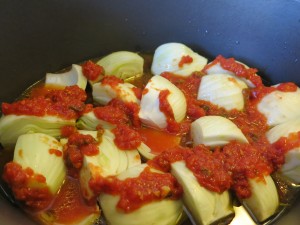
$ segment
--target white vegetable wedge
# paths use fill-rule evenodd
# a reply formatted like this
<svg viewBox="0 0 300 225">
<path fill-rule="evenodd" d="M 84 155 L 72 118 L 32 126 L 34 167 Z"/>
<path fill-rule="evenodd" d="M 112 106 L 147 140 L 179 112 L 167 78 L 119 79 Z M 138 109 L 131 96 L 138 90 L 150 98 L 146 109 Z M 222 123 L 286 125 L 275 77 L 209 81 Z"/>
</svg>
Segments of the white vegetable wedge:
<svg viewBox="0 0 300 225">
<path fill-rule="evenodd" d="M 93 99 L 94 101 L 100 104 L 105 105 L 113 99 L 116 98 L 121 100 L 124 102 L 130 102 L 139 103 L 139 99 L 136 96 L 133 90 L 135 86 L 129 83 L 121 83 L 115 86 L 111 86 L 100 82 L 101 83 L 97 83 L 93 84 L 92 89 L 93 89 L 92 93 Z"/>
<path fill-rule="evenodd" d="M 46 116 L 40 117 L 34 116 L 20 115 L 6 115 L 1 117 L 0 122 L 0 143 L 5 147 L 13 146 L 16 142 L 19 136 L 23 134 L 29 133 L 35 133 L 37 132 L 46 134 L 55 137 L 59 137 L 61 133 L 60 128 L 66 125 L 75 126 L 75 120 L 68 120 L 62 119 L 58 117 L 52 116 Z"/>
<path fill-rule="evenodd" d="M 151 153 L 152 150 L 144 143 L 142 142 L 140 146 L 137 149 L 142 156 L 143 157 L 148 160 L 149 160 L 153 159 L 156 155 Z"/>
<path fill-rule="evenodd" d="M 258 110 L 263 114 L 264 114 L 267 119 L 267 121 L 268 125 L 273 126 L 287 121 L 295 118 L 300 117 L 300 110 L 299 112 L 300 104 L 300 90 L 298 87 L 296 92 L 287 92 L 277 91 L 277 90 L 270 93 L 263 97 L 259 104 L 257 106 Z"/>
<path fill-rule="evenodd" d="M 98 176 L 105 177 L 119 174 L 127 169 L 141 164 L 141 159 L 139 154 L 137 150 L 121 150 L 115 145 L 114 140 L 114 134 L 108 130 L 104 130 L 102 136 L 99 136 L 98 131 L 85 131 L 79 130 L 79 133 L 88 134 L 94 137 L 95 139 L 100 141 L 98 146 L 99 150 L 98 154 L 94 156 L 83 155 L 83 165 L 80 171 L 80 181 L 82 192 L 84 197 L 88 200 L 96 196 L 89 186 L 89 181 L 94 178 L 97 179 Z"/>
<path fill-rule="evenodd" d="M 295 147 L 297 148 L 291 149 L 285 154 L 285 162 L 283 165 L 280 170 L 282 174 L 289 178 L 298 183 L 300 183 L 300 147 Z M 290 135 L 296 134 L 295 135 L 298 140 L 298 136 L 296 133 L 300 132 L 300 118 L 297 118 L 278 125 L 269 130 L 266 134 L 266 135 L 268 139 L 271 144 L 276 142 L 277 141 L 282 137 L 287 137 Z"/>
<path fill-rule="evenodd" d="M 238 109 L 236 110 L 241 110 L 244 108 L 244 104 L 243 89 L 247 88 L 247 85 L 240 79 L 230 75 L 226 74 L 214 74 L 212 75 L 206 75 L 202 77 L 198 93 L 197 100 L 203 100 L 208 101 L 214 104 L 224 108 L 227 110 Z"/>
<path fill-rule="evenodd" d="M 221 194 L 214 192 L 212 192 L 201 186 L 198 182 L 196 178 L 190 170 L 186 166 L 184 161 L 179 161 L 171 164 L 171 172 L 176 178 L 183 188 L 184 191 L 183 196 L 183 200 L 185 205 L 188 209 L 192 216 L 196 224 L 207 225 L 212 223 L 222 218 L 227 216 L 233 212 L 231 204 L 231 200 L 228 191 L 224 192 Z"/>
<path fill-rule="evenodd" d="M 163 72 L 171 72 L 183 76 L 187 76 L 191 75 L 194 71 L 201 71 L 207 63 L 207 59 L 200 55 L 194 52 L 186 46 L 180 43 L 167 43 L 158 47 L 155 51 L 151 68 L 152 73 L 155 75 L 159 75 Z M 184 64 L 180 68 L 179 64 L 183 56 L 189 56 L 194 60 L 190 63 Z"/>
<path fill-rule="evenodd" d="M 236 207 L 234 206 L 233 208 L 235 213 L 235 217 L 233 219 L 230 223 L 229 225 L 256 225 L 256 224 L 246 210 L 243 206 Z"/>
<path fill-rule="evenodd" d="M 24 134 L 19 137 L 16 144 L 15 148 L 13 161 L 21 165 L 23 169 L 30 168 L 37 174 L 43 175 L 46 179 L 46 185 L 49 189 L 52 194 L 54 194 L 58 191 L 64 180 L 66 176 L 66 169 L 64 163 L 62 152 L 62 147 L 59 141 L 52 137 L 48 135 L 40 133 L 32 133 L 30 134 Z M 61 153 L 61 156 L 51 151 L 52 149 Z M 40 184 L 28 184 L 34 186 Z"/>
<path fill-rule="evenodd" d="M 222 67 L 220 63 L 216 63 L 216 64 L 212 66 L 208 69 L 206 70 L 206 74 L 226 74 L 235 76 L 235 77 L 240 79 L 244 81 L 250 88 L 254 88 L 256 86 L 249 80 L 244 78 L 240 78 L 236 76 L 236 74 L 231 71 L 227 70 Z M 238 63 L 242 65 L 247 69 L 249 68 L 248 66 L 243 63 L 236 61 Z"/>
<path fill-rule="evenodd" d="M 116 175 L 118 171 L 119 165 L 125 163 L 127 166 L 127 158 L 119 158 L 119 152 L 112 140 L 106 136 L 102 135 L 100 143 L 98 146 L 99 150 L 98 154 L 94 156 L 90 156 L 84 155 L 83 160 L 83 165 L 80 171 L 80 182 L 83 195 L 88 200 L 95 196 L 94 192 L 90 188 L 89 183 L 90 179 L 100 177 L 98 176 L 104 177 L 112 175 Z"/>
<path fill-rule="evenodd" d="M 116 126 L 115 125 L 105 121 L 97 118 L 94 113 L 93 111 L 86 113 L 81 116 L 78 120 L 76 124 L 76 125 L 79 129 L 90 130 L 96 130 L 97 126 L 101 126 L 104 129 L 112 129 Z"/>
<path fill-rule="evenodd" d="M 236 140 L 242 143 L 248 143 L 247 139 L 238 127 L 230 120 L 226 118 L 219 116 L 204 116 L 194 121 L 191 125 L 191 135 L 193 142 L 194 146 L 201 144 L 212 147 L 221 146 L 228 144 L 231 140 Z"/>
<path fill-rule="evenodd" d="M 63 86 L 67 86 L 78 85 L 81 89 L 85 90 L 87 84 L 87 80 L 85 76 L 83 75 L 82 68 L 81 66 L 73 64 L 71 70 L 64 73 L 55 74 L 53 73 L 47 73 L 46 76 L 45 84 L 49 84 Z"/>
<path fill-rule="evenodd" d="M 120 197 L 102 193 L 99 198 L 100 204 L 106 218 L 109 224 L 116 225 L 173 225 L 177 224 L 180 220 L 183 213 L 182 200 L 172 200 L 166 199 L 159 201 L 152 202 L 145 205 L 140 208 L 128 213 L 126 213 L 116 207 Z M 127 178 L 133 178 L 138 177 L 141 172 L 145 169 L 146 165 L 142 164 L 143 165 L 133 167 L 125 171 L 118 176 L 118 179 L 123 180 Z"/>
<path fill-rule="evenodd" d="M 171 93 L 167 96 L 167 100 L 173 111 L 175 122 L 181 122 L 185 118 L 187 106 L 186 100 L 184 95 L 181 90 L 180 90 L 173 84 L 169 81 L 163 77 L 159 76 L 153 76 L 149 81 L 145 88 L 146 92 L 143 95 L 141 100 L 139 116 L 142 122 L 147 125 L 151 127 L 162 129 L 166 127 L 167 123 L 165 114 L 160 110 L 160 106 L 159 95 L 162 90 L 167 90 Z"/>
<path fill-rule="evenodd" d="M 104 136 L 108 138 L 112 141 L 119 153 L 120 161 L 120 162 L 119 166 L 117 170 L 117 175 L 125 170 L 130 168 L 141 164 L 141 158 L 139 153 L 137 149 L 132 149 L 122 150 L 118 148 L 118 147 L 114 142 L 115 136 L 110 130 L 106 129 L 105 128 L 103 135 Z"/>
<path fill-rule="evenodd" d="M 103 67 L 105 72 L 105 75 L 114 75 L 122 79 L 127 79 L 132 77 L 141 76 L 143 73 L 143 69 L 144 59 L 136 53 L 125 51 L 119 51 L 110 54 L 106 56 L 97 62 L 97 64 Z"/>
<path fill-rule="evenodd" d="M 242 200 L 244 206 L 250 210 L 257 219 L 261 222 L 265 220 L 271 216 L 275 213 L 279 205 L 279 198 L 275 184 L 271 176 L 264 176 L 265 182 L 252 179 L 249 180 L 250 185 L 252 194 L 251 194 L 250 198 L 244 199 Z"/>
</svg>

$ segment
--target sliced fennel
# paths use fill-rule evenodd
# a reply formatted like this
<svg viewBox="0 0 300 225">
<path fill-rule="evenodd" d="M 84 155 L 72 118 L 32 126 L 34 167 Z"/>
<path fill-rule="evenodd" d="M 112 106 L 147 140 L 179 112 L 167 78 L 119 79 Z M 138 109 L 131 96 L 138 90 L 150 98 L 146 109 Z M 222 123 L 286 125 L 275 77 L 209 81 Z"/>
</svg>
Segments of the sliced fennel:
<svg viewBox="0 0 300 225">
<path fill-rule="evenodd" d="M 94 156 L 90 156 L 84 155 L 83 160 L 83 164 L 79 175 L 81 187 L 84 198 L 89 199 L 95 196 L 94 192 L 90 189 L 89 182 L 91 178 L 97 179 L 98 176 L 105 177 L 111 175 L 116 175 L 120 163 L 122 163 L 121 160 L 126 161 L 127 164 L 127 159 L 120 159 L 118 150 L 116 148 L 112 140 L 102 135 L 101 141 L 98 147 L 100 152 Z"/>
<path fill-rule="evenodd" d="M 119 51 L 110 54 L 102 58 L 102 59 L 97 62 L 97 64 L 103 67 L 105 71 L 105 75 L 114 75 L 122 79 L 126 79 L 134 77 L 140 76 L 144 73 L 143 72 L 144 59 L 136 53 L 125 51 Z"/>
<path fill-rule="evenodd" d="M 161 129 L 166 128 L 167 124 L 167 119 L 164 113 L 160 109 L 160 104 L 159 95 L 162 90 L 167 90 L 171 93 L 167 96 L 167 100 L 172 109 L 174 116 L 175 122 L 181 122 L 185 118 L 187 107 L 187 105 L 185 97 L 181 90 L 177 88 L 177 87 L 164 77 L 159 76 L 155 76 L 150 79 L 145 88 L 147 92 L 143 94 L 140 105 L 140 109 L 139 116 L 142 122 L 148 126 Z"/>
<path fill-rule="evenodd" d="M 244 81 L 250 88 L 254 88 L 255 86 L 250 80 L 243 78 L 237 77 L 236 74 L 231 71 L 224 69 L 219 62 L 217 63 L 206 70 L 206 74 L 226 74 L 235 76 L 235 77 L 240 79 Z M 249 67 L 243 63 L 236 61 L 238 63 L 242 65 L 247 69 L 249 69 Z"/>
<path fill-rule="evenodd" d="M 214 192 L 210 191 L 203 187 L 199 184 L 196 178 L 193 174 L 186 166 L 184 161 L 179 161 L 171 164 L 171 172 L 176 178 L 183 188 L 184 191 L 183 196 L 183 200 L 185 205 L 188 209 L 192 216 L 196 224 L 207 225 L 212 223 L 232 213 L 232 209 L 230 196 L 228 191 L 224 192 L 221 194 Z"/>
<path fill-rule="evenodd" d="M 152 150 L 144 143 L 142 142 L 140 146 L 137 149 L 142 156 L 143 157 L 148 160 L 149 160 L 153 159 L 156 155 L 151 153 Z"/>
<path fill-rule="evenodd" d="M 100 138 L 97 131 L 79 131 L 80 133 L 92 135 L 94 138 L 99 139 L 100 142 L 98 146 L 99 150 L 98 154 L 94 156 L 83 155 L 83 165 L 80 171 L 80 181 L 82 192 L 84 197 L 89 200 L 95 196 L 89 185 L 90 179 L 97 179 L 97 177 L 105 177 L 118 174 L 122 172 L 131 167 L 141 164 L 141 160 L 139 154 L 136 150 L 120 150 L 115 144 L 112 137 L 114 137 L 110 131 L 106 130 Z"/>
<path fill-rule="evenodd" d="M 51 73 L 47 73 L 46 76 L 45 84 L 52 84 L 62 86 L 67 86 L 78 85 L 81 89 L 85 90 L 87 84 L 87 80 L 85 76 L 83 75 L 82 68 L 81 66 L 73 64 L 71 70 L 63 73 L 57 74 Z"/>
<path fill-rule="evenodd" d="M 141 158 L 139 153 L 137 149 L 132 149 L 122 150 L 120 149 L 114 144 L 119 153 L 120 161 L 120 162 L 119 166 L 117 170 L 117 175 L 125 170 L 130 168 L 141 164 Z M 114 138 L 115 140 L 115 136 L 110 130 L 106 129 L 105 129 L 103 135 L 104 136 L 108 138 L 113 142 Z"/>
<path fill-rule="evenodd" d="M 201 71 L 207 63 L 207 59 L 200 55 L 194 52 L 190 48 L 180 43 L 167 43 L 158 47 L 155 51 L 151 68 L 152 73 L 155 75 L 159 75 L 163 72 L 171 72 L 183 76 L 187 76 L 191 75 L 194 71 Z M 191 63 L 185 64 L 180 68 L 179 64 L 183 56 L 190 56 L 193 60 Z"/>
<path fill-rule="evenodd" d="M 166 199 L 159 201 L 155 201 L 144 205 L 140 208 L 129 213 L 126 213 L 116 207 L 120 197 L 102 193 L 99 197 L 100 204 L 106 218 L 109 224 L 116 225 L 174 225 L 178 223 L 183 215 L 182 200 L 172 200 Z M 117 179 L 124 180 L 127 178 L 133 178 L 138 177 L 141 172 L 146 168 L 146 163 L 138 166 L 132 167 L 119 175 Z"/>
<path fill-rule="evenodd" d="M 94 113 L 95 112 L 91 111 L 89 112 L 84 114 L 80 117 L 76 123 L 76 125 L 79 129 L 88 130 L 96 130 L 97 126 L 101 126 L 104 129 L 112 129 L 116 126 L 112 124 L 103 120 L 97 118 Z"/>
<path fill-rule="evenodd" d="M 229 225 L 256 225 L 256 224 L 251 217 L 247 212 L 243 206 L 239 206 L 239 207 L 234 206 L 233 208 L 235 213 L 235 216 L 232 221 L 231 221 Z"/>
<path fill-rule="evenodd" d="M 289 150 L 285 155 L 285 162 L 282 167 L 281 166 L 280 172 L 287 177 L 298 183 L 300 183 L 300 147 L 296 147 L 296 148 Z M 266 134 L 267 137 L 270 143 L 272 144 L 279 140 L 282 137 L 287 137 L 291 134 L 300 132 L 300 118 L 296 118 L 278 125 L 270 129 Z"/>
<path fill-rule="evenodd" d="M 261 100 L 257 106 L 257 109 L 263 114 L 264 114 L 267 119 L 267 121 L 268 125 L 273 126 L 287 121 L 295 118 L 300 117 L 300 111 L 298 110 L 300 107 L 300 90 L 298 87 L 296 92 L 284 92 L 276 90 L 268 94 L 264 97 Z"/>
<path fill-rule="evenodd" d="M 33 133 L 29 134 L 24 134 L 19 137 L 16 144 L 14 152 L 14 156 L 13 161 L 21 165 L 23 169 L 30 168 L 37 174 L 43 175 L 46 179 L 46 185 L 49 189 L 52 194 L 54 194 L 58 191 L 64 180 L 66 175 L 66 169 L 63 158 L 62 153 L 62 147 L 60 143 L 54 138 L 48 135 L 40 133 Z M 41 185 L 34 180 L 33 182 L 29 183 L 29 186 L 35 187 Z M 50 153 L 52 149 L 61 153 L 61 156 L 54 153 Z"/>
<path fill-rule="evenodd" d="M 72 223 L 68 223 L 68 225 L 92 225 L 97 224 L 98 219 L 100 216 L 100 211 L 96 211 L 98 212 L 92 213 L 89 215 Z M 55 221 L 56 219 L 54 214 L 47 212 L 43 212 L 45 211 L 41 212 L 36 215 L 39 220 L 40 221 L 41 221 L 43 225 L 66 225 L 66 223 L 59 223 Z"/>
<path fill-rule="evenodd" d="M 194 146 L 201 144 L 212 147 L 221 146 L 228 144 L 231 140 L 236 140 L 243 143 L 248 143 L 247 139 L 238 127 L 230 120 L 226 118 L 219 116 L 204 116 L 194 121 L 191 125 L 191 136 L 193 140 Z"/>
<path fill-rule="evenodd" d="M 224 108 L 227 110 L 238 109 L 236 110 L 241 110 L 244 108 L 244 104 L 243 89 L 247 88 L 247 85 L 240 79 L 230 75 L 226 74 L 213 74 L 211 75 L 206 75 L 202 77 L 198 93 L 197 100 L 203 100 L 208 101 L 214 104 Z"/>
<path fill-rule="evenodd" d="M 252 214 L 261 222 L 265 220 L 271 216 L 275 213 L 279 205 L 279 198 L 275 184 L 271 176 L 264 176 L 265 182 L 263 181 L 258 181 L 254 179 L 249 179 L 249 182 L 251 187 L 251 191 L 252 193 L 250 197 L 242 200 L 243 205 L 248 209 L 249 209 Z"/>
<path fill-rule="evenodd" d="M 37 132 L 47 134 L 54 137 L 59 137 L 61 133 L 60 128 L 66 125 L 75 126 L 75 120 L 68 120 L 62 119 L 58 117 L 52 116 L 46 116 L 40 117 L 36 116 L 18 115 L 3 115 L 0 120 L 0 143 L 5 147 L 13 146 L 16 142 L 18 137 L 23 134 L 29 133 L 33 133 Z"/>
<path fill-rule="evenodd" d="M 101 82 L 99 83 L 94 83 L 92 87 L 93 91 L 92 92 L 93 100 L 98 103 L 104 105 L 105 105 L 110 101 L 115 98 L 117 98 L 125 102 L 130 102 L 139 103 L 139 99 L 136 96 L 133 90 L 135 86 L 129 83 L 119 83 L 119 84 L 115 86 L 111 86 L 106 84 L 102 84 Z"/>
</svg>

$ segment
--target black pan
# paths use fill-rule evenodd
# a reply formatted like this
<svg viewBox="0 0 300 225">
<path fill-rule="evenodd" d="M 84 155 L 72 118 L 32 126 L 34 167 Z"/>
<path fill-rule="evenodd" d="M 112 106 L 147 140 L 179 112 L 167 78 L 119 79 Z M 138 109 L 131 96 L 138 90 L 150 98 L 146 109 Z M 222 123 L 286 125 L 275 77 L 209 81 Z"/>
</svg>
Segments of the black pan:
<svg viewBox="0 0 300 225">
<path fill-rule="evenodd" d="M 210 58 L 214 57 L 219 54 L 229 57 L 234 57 L 250 66 L 259 68 L 260 74 L 269 82 L 274 84 L 286 81 L 293 81 L 300 85 L 300 2 L 296 0 L 189 0 L 182 1 L 168 0 L 149 0 L 145 1 L 137 0 L 120 1 L 114 0 L 68 0 L 31 0 L 25 1 L 19 0 L 2 0 L 0 6 L 0 102 L 6 101 L 11 102 L 27 87 L 44 76 L 46 72 L 54 72 L 72 64 L 119 50 L 125 50 L 151 52 L 160 44 L 173 41 L 183 43 L 189 46 L 194 50 Z M 14 208 L 5 200 L 0 198 L 0 224 L 10 225 L 19 224 L 25 225 L 32 224 L 18 209 Z M 286 224 L 293 225 L 299 224 L 300 218 L 300 199 L 298 199 L 291 211 L 276 223 L 281 225 Z"/>
</svg>

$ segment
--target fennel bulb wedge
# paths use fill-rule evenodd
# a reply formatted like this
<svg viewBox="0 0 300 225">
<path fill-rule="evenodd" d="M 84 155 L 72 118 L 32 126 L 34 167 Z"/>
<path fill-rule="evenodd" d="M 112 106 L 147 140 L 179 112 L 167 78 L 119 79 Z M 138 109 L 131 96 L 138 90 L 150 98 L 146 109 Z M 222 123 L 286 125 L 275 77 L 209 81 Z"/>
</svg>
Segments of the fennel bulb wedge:
<svg viewBox="0 0 300 225">
<path fill-rule="evenodd" d="M 249 209 L 252 214 L 257 218 L 257 220 L 261 222 L 265 220 L 271 216 L 275 213 L 279 205 L 279 198 L 275 184 L 271 176 L 266 176 L 264 177 L 265 181 L 258 181 L 254 179 L 249 179 L 249 183 L 251 187 L 251 191 L 252 193 L 250 197 L 242 200 L 243 205 L 248 209 Z"/>
<path fill-rule="evenodd" d="M 182 186 L 184 191 L 183 194 L 183 200 L 185 205 L 188 209 L 192 216 L 194 221 L 198 224 L 204 225 L 208 225 L 216 221 L 233 213 L 230 196 L 228 191 L 226 191 L 221 194 L 214 192 L 210 191 L 203 187 L 199 184 L 196 178 L 193 174 L 186 166 L 184 161 L 179 161 L 171 164 L 171 172 Z"/>
<path fill-rule="evenodd" d="M 45 84 L 49 84 L 61 86 L 71 86 L 76 85 L 80 87 L 81 89 L 85 90 L 85 89 L 87 85 L 87 80 L 85 76 L 83 75 L 82 68 L 81 66 L 74 64 L 73 64 L 70 70 L 66 72 L 57 74 L 51 73 L 47 73 L 46 76 Z"/>
<path fill-rule="evenodd" d="M 231 140 L 236 140 L 242 143 L 248 143 L 247 139 L 238 127 L 230 120 L 226 118 L 219 116 L 204 116 L 194 121 L 191 125 L 191 136 L 193 140 L 194 146 L 201 144 L 211 147 L 222 146 L 228 144 Z"/>
<path fill-rule="evenodd" d="M 171 72 L 178 75 L 183 76 L 190 76 L 193 72 L 197 71 L 201 71 L 207 63 L 207 59 L 200 55 L 196 53 L 188 47 L 180 43 L 167 43 L 158 47 L 155 51 L 151 68 L 152 73 L 155 75 L 159 75 L 164 72 Z M 190 57 L 190 61 L 181 65 L 181 61 L 183 57 Z"/>
<path fill-rule="evenodd" d="M 18 115 L 6 115 L 1 117 L 0 122 L 0 142 L 4 147 L 8 147 L 14 145 L 20 135 L 28 133 L 43 133 L 55 137 L 59 137 L 61 133 L 60 128 L 67 125 L 74 126 L 75 124 L 75 119 L 67 120 L 54 116 L 46 116 L 40 117 L 36 116 Z"/>
<path fill-rule="evenodd" d="M 121 100 L 124 102 L 130 102 L 139 103 L 139 99 L 136 96 L 133 90 L 133 89 L 137 87 L 129 83 L 121 83 L 112 86 L 107 84 L 104 84 L 101 82 L 98 83 L 94 83 L 92 87 L 93 91 L 92 90 L 92 94 L 94 101 L 100 104 L 105 105 L 113 99 L 116 98 Z"/>
<path fill-rule="evenodd" d="M 294 92 L 285 92 L 277 90 L 270 93 L 264 96 L 258 104 L 257 107 L 258 111 L 262 113 L 267 119 L 267 122 L 269 126 L 274 126 L 292 119 L 294 119 L 300 116 L 299 107 L 300 109 L 300 90 L 299 88 Z"/>
<path fill-rule="evenodd" d="M 176 200 L 172 200 L 167 198 L 160 200 L 152 201 L 141 206 L 141 207 L 129 212 L 125 212 L 121 209 L 117 207 L 117 205 L 120 199 L 120 195 L 113 195 L 105 193 L 101 193 L 99 197 L 100 204 L 108 224 L 115 225 L 175 225 L 180 222 L 183 215 L 183 207 L 181 199 Z M 123 172 L 117 176 L 118 179 L 123 181 L 129 178 L 135 178 L 139 176 L 148 166 L 145 164 L 133 167 Z M 162 172 L 156 171 L 158 173 Z"/>
<path fill-rule="evenodd" d="M 131 52 L 127 51 L 117 51 L 119 52 L 114 52 L 104 57 L 97 62 L 97 64 L 103 67 L 105 72 L 105 75 L 114 75 L 122 79 L 128 79 L 134 77 L 140 76 L 144 73 L 143 72 L 144 59 L 136 53 Z"/>
<path fill-rule="evenodd" d="M 14 154 L 13 162 L 17 163 L 22 166 L 22 169 L 31 168 L 35 174 L 40 174 L 46 178 L 46 186 L 48 187 L 52 194 L 54 194 L 58 191 L 64 180 L 66 176 L 66 169 L 63 158 L 62 150 L 62 146 L 59 141 L 52 137 L 48 135 L 40 133 L 32 133 L 28 134 L 24 134 L 19 137 L 16 144 Z M 31 184 L 35 186 L 39 184 Z"/>
<path fill-rule="evenodd" d="M 242 80 L 231 75 L 225 74 L 213 74 L 211 75 L 206 75 L 202 77 L 198 93 L 197 100 L 203 100 L 208 101 L 214 104 L 224 108 L 227 110 L 233 110 L 231 109 L 242 110 L 244 107 L 244 102 L 243 89 L 247 88 L 247 85 Z"/>
<path fill-rule="evenodd" d="M 293 119 L 275 126 L 269 130 L 266 134 L 268 140 L 271 144 L 275 144 L 276 149 L 276 142 L 280 140 L 281 138 L 285 138 L 286 143 L 284 146 L 291 144 L 290 149 L 284 149 L 285 153 L 285 161 L 283 165 L 279 171 L 285 176 L 297 183 L 300 183 L 300 145 L 299 147 L 300 138 L 299 134 L 300 130 L 300 118 Z"/>
<path fill-rule="evenodd" d="M 165 78 L 160 76 L 153 76 L 148 82 L 144 90 L 147 90 L 143 94 L 141 99 L 139 116 L 142 122 L 147 125 L 155 128 L 162 129 L 167 127 L 167 118 L 164 112 L 161 111 L 160 106 L 160 101 L 159 97 L 161 92 L 167 90 L 169 93 L 166 98 L 166 100 L 170 106 L 173 114 L 173 118 L 177 122 L 181 122 L 185 118 L 186 114 L 187 105 L 185 97 L 182 91 L 169 81 Z"/>
</svg>

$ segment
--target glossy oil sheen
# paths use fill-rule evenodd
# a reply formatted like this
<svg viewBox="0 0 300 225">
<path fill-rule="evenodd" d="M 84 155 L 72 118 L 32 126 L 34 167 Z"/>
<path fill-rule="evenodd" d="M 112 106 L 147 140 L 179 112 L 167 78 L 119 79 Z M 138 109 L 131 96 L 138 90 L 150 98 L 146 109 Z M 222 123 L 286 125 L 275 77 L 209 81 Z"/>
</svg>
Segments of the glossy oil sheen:
<svg viewBox="0 0 300 225">
<path fill-rule="evenodd" d="M 235 0 L 228 1 L 216 0 L 188 0 L 184 1 L 164 0 L 151 0 L 147 1 L 133 0 L 128 1 L 112 0 L 75 0 L 71 1 L 61 0 L 28 1 L 14 0 L 5 0 L 1 2 L 0 13 L 0 102 L 13 100 L 27 87 L 44 76 L 46 72 L 55 72 L 71 64 L 119 50 L 146 51 L 152 52 L 160 44 L 173 41 L 184 43 L 200 53 L 211 58 L 219 54 L 228 57 L 232 56 L 252 67 L 257 67 L 264 78 L 274 84 L 285 81 L 293 81 L 300 85 L 300 2 L 296 0 L 270 0 L 266 1 L 252 0 L 239 1 Z M 1 224 L 13 225 L 18 224 L 32 224 L 28 219 L 2 199 L 0 199 L 0 218 Z M 299 198 L 291 212 L 276 223 L 280 225 L 286 224 L 293 225 L 299 224 L 300 204 Z"/>
</svg>

